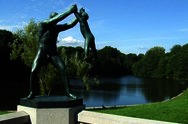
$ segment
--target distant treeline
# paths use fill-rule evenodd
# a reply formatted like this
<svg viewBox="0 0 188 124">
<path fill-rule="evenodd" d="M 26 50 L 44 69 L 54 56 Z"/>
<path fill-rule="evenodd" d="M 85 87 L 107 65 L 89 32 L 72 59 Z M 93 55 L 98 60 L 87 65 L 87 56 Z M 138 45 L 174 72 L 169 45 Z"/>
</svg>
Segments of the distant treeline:
<svg viewBox="0 0 188 124">
<path fill-rule="evenodd" d="M 148 50 L 141 60 L 140 60 L 134 64 L 132 70 L 134 74 L 134 75 L 138 75 L 144 77 L 152 77 L 165 78 L 169 78 L 182 81 L 183 83 L 188 82 L 188 44 L 186 44 L 182 46 L 180 45 L 174 45 L 171 49 L 169 53 L 165 53 L 165 49 L 162 47 L 154 47 Z"/>
</svg>

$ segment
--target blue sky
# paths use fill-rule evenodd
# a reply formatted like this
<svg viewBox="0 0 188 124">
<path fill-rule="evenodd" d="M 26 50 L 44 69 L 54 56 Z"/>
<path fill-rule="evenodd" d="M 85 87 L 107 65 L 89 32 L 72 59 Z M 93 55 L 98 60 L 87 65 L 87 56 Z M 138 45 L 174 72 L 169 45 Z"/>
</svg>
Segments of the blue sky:
<svg viewBox="0 0 188 124">
<path fill-rule="evenodd" d="M 103 0 L 99 1 L 93 0 L 0 0 L 0 10 L 1 14 L 0 19 L 0 29 L 6 29 L 14 32 L 18 29 L 22 29 L 30 20 L 32 18 L 37 22 L 41 21 L 48 18 L 49 14 L 54 11 L 59 13 L 64 12 L 73 4 L 77 4 L 78 8 L 84 7 L 88 13 L 90 17 L 88 21 L 91 29 L 96 39 L 96 45 L 97 49 L 101 49 L 105 46 L 111 46 L 117 49 L 126 54 L 131 53 L 145 53 L 149 49 L 155 46 L 160 46 L 165 48 L 166 52 L 169 52 L 172 47 L 177 44 L 182 45 L 186 44 L 188 40 L 188 0 L 115 0 Z M 58 45 L 73 46 L 83 46 L 84 40 L 80 32 L 79 27 L 79 23 L 74 27 L 66 31 L 60 33 L 58 38 L 59 42 Z M 74 13 L 66 19 L 59 23 L 66 23 L 70 21 L 75 18 Z"/>
</svg>

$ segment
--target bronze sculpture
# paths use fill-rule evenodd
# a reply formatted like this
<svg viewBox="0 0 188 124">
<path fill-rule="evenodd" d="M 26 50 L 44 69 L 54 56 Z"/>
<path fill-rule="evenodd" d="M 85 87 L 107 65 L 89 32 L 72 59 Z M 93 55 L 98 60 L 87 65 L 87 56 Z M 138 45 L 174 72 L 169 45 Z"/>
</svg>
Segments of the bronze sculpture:
<svg viewBox="0 0 188 124">
<path fill-rule="evenodd" d="M 63 13 L 59 14 L 55 12 L 51 13 L 49 17 L 49 19 L 42 21 L 39 25 L 39 46 L 37 54 L 33 62 L 32 68 L 30 76 L 30 94 L 25 98 L 30 99 L 31 99 L 35 97 L 36 93 L 37 79 L 37 74 L 39 71 L 39 70 L 44 62 L 47 61 L 51 62 L 61 73 L 64 84 L 66 91 L 67 94 L 66 95 L 74 99 L 78 98 L 77 97 L 70 93 L 69 82 L 67 71 L 63 60 L 60 58 L 57 52 L 57 46 L 56 46 L 58 34 L 62 31 L 68 30 L 76 25 L 78 21 L 76 18 L 70 23 L 60 24 L 56 24 L 61 21 L 71 14 L 77 12 L 77 7 L 76 5 L 72 5 L 69 10 Z"/>
<path fill-rule="evenodd" d="M 85 40 L 84 45 L 85 55 L 84 60 L 87 60 L 88 58 L 90 47 L 92 51 L 94 56 L 93 55 L 94 59 L 93 57 L 94 61 L 97 57 L 97 52 L 95 44 L 95 38 L 90 29 L 89 25 L 87 21 L 89 19 L 89 15 L 86 13 L 84 8 L 82 8 L 79 10 L 79 14 L 77 11 L 74 13 L 80 24 L 80 30 Z"/>
</svg>

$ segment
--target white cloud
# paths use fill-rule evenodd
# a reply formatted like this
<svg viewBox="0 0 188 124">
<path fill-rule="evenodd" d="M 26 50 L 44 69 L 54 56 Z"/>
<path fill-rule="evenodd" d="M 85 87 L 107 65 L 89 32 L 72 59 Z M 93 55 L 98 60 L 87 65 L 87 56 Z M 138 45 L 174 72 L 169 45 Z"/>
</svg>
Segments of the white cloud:
<svg viewBox="0 0 188 124">
<path fill-rule="evenodd" d="M 22 27 L 19 25 L 0 25 L 0 29 L 5 29 L 6 30 L 13 31 Z"/>
<path fill-rule="evenodd" d="M 17 29 L 21 29 L 28 23 L 24 22 L 19 23 L 21 24 L 11 25 L 3 25 L 5 24 L 1 25 L 0 23 L 0 29 L 3 29 L 11 31 L 16 31 Z"/>
<path fill-rule="evenodd" d="M 73 36 L 69 36 L 67 37 L 66 37 L 62 39 L 61 38 L 61 42 L 60 40 L 57 45 L 60 46 L 83 46 L 83 42 L 79 40 L 72 37 Z"/>
</svg>

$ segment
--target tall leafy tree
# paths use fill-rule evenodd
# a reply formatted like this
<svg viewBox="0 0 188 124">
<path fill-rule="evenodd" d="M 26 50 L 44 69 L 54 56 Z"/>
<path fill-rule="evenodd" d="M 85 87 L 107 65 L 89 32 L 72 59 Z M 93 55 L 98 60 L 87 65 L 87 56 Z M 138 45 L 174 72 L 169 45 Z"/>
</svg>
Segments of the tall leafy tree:
<svg viewBox="0 0 188 124">
<path fill-rule="evenodd" d="M 171 50 L 167 57 L 168 59 L 166 70 L 166 72 L 167 78 L 178 79 L 178 77 L 177 73 L 180 73 L 176 71 L 178 70 L 180 66 L 180 62 L 182 47 L 179 45 L 174 45 L 171 49 Z"/>
<path fill-rule="evenodd" d="M 157 75 L 157 68 L 160 60 L 165 54 L 165 49 L 162 47 L 154 47 L 150 49 L 149 49 L 146 53 L 144 57 L 137 63 L 134 65 L 133 70 L 136 75 L 138 75 L 148 77 L 156 77 Z"/>
<path fill-rule="evenodd" d="M 92 64 L 85 61 L 83 61 L 84 55 L 84 49 L 80 47 L 72 48 L 74 47 L 59 47 L 59 50 L 60 54 L 64 60 L 68 71 L 69 76 L 76 77 L 76 78 L 80 78 L 82 80 L 84 87 L 88 90 L 89 90 L 94 86 L 98 85 L 99 83 L 99 81 L 96 75 L 91 75 L 92 69 L 93 69 Z"/>
<path fill-rule="evenodd" d="M 0 95 L 0 99 L 4 99 L 0 102 L 0 108 L 1 110 L 6 109 L 16 109 L 16 105 L 19 104 L 19 100 L 21 97 L 25 97 L 25 91 L 27 90 L 27 86 L 24 84 L 28 82 L 27 78 L 29 78 L 26 76 L 28 72 L 28 69 L 25 65 L 19 58 L 14 60 L 10 59 L 10 55 L 12 50 L 11 46 L 14 42 L 14 34 L 10 31 L 4 30 L 0 30 L 0 81 L 1 85 L 0 89 L 1 93 Z M 6 93 L 9 92 L 11 93 Z"/>
<path fill-rule="evenodd" d="M 175 71 L 177 71 L 176 76 L 177 77 L 179 78 L 177 79 L 188 82 L 188 72 L 187 74 L 188 70 L 188 44 L 184 44 L 186 45 L 183 45 L 181 50 L 180 53 L 179 60 L 178 58 L 179 61 L 177 67 L 178 65 L 178 70 Z"/>
<path fill-rule="evenodd" d="M 5 79 L 5 77 L 7 77 L 9 72 L 11 72 L 10 69 L 11 69 L 10 66 L 10 61 L 9 57 L 11 50 L 10 45 L 13 41 L 13 36 L 12 32 L 11 32 L 7 30 L 0 30 L 0 80 L 3 80 L 1 81 L 2 83 Z"/>
<path fill-rule="evenodd" d="M 21 57 L 22 61 L 26 64 L 31 67 L 33 61 L 36 54 L 36 51 L 38 47 L 38 36 L 37 34 L 38 30 L 38 26 L 34 19 L 31 19 L 29 23 L 22 29 L 17 30 L 14 34 L 14 41 L 12 45 L 12 53 L 11 55 L 12 59 L 17 59 L 15 58 Z"/>
<path fill-rule="evenodd" d="M 122 73 L 122 72 L 124 68 L 122 67 L 124 63 L 125 55 L 122 53 L 116 48 L 114 48 L 110 46 L 105 46 L 104 48 L 98 51 L 98 55 L 100 62 L 99 60 L 100 71 L 99 71 L 101 75 L 109 75 L 113 76 L 112 75 L 116 76 Z"/>
</svg>

